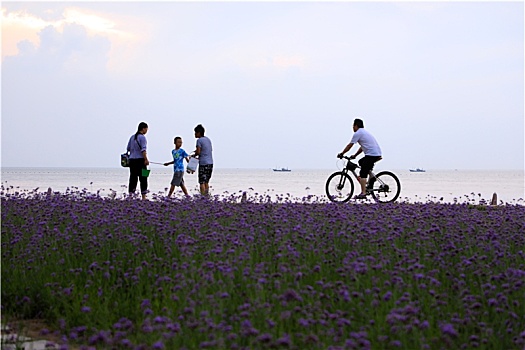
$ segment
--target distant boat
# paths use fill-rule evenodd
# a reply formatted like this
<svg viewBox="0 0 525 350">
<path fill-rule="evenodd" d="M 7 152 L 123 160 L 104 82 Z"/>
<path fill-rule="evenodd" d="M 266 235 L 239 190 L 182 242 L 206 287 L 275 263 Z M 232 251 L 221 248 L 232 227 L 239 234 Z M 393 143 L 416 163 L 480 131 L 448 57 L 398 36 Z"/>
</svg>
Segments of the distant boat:
<svg viewBox="0 0 525 350">
<path fill-rule="evenodd" d="M 425 172 L 427 171 L 421 168 L 417 168 L 415 169 L 410 169 L 410 172 Z"/>
<path fill-rule="evenodd" d="M 278 172 L 291 172 L 291 169 L 286 168 L 282 168 L 278 169 L 279 168 L 274 168 L 273 171 Z"/>
</svg>

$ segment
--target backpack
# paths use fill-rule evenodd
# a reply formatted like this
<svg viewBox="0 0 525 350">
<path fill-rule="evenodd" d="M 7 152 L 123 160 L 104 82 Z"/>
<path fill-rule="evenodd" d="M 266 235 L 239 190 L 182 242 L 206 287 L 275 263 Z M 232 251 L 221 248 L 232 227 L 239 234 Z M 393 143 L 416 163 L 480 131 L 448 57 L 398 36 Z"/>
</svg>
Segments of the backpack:
<svg viewBox="0 0 525 350">
<path fill-rule="evenodd" d="M 121 166 L 124 167 L 129 167 L 129 156 L 127 152 L 122 154 L 121 155 Z"/>
<path fill-rule="evenodd" d="M 122 154 L 121 155 L 121 166 L 124 167 L 128 167 L 130 166 L 129 155 L 127 152 Z M 135 140 L 140 148 L 141 146 L 137 139 L 135 137 Z"/>
</svg>

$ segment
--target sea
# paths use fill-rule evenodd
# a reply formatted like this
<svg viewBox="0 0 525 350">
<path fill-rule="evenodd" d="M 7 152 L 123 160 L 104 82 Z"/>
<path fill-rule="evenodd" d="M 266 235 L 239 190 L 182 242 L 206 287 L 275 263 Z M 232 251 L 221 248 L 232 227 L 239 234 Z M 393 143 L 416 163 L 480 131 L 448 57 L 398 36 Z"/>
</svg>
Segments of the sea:
<svg viewBox="0 0 525 350">
<path fill-rule="evenodd" d="M 422 202 L 468 203 L 490 202 L 495 192 L 499 204 L 525 204 L 525 178 L 523 170 L 428 170 L 424 172 L 411 172 L 407 169 L 392 171 L 399 177 L 401 184 L 401 193 L 398 201 L 417 203 Z M 325 184 L 327 179 L 336 169 L 293 169 L 289 172 L 276 172 L 271 169 L 226 169 L 216 168 L 210 181 L 210 194 L 217 197 L 236 197 L 246 193 L 247 198 L 269 198 L 273 200 L 312 201 L 326 201 Z M 122 198 L 126 197 L 129 174 L 128 168 L 29 168 L 1 167 L 1 184 L 3 194 L 46 192 L 50 191 L 63 193 L 72 192 L 87 192 L 113 198 Z M 149 179 L 149 198 L 153 199 L 165 196 L 169 190 L 172 173 L 172 168 L 152 165 Z M 197 174 L 185 173 L 184 180 L 191 195 L 199 195 Z M 177 187 L 173 196 L 182 197 L 182 191 Z"/>
</svg>

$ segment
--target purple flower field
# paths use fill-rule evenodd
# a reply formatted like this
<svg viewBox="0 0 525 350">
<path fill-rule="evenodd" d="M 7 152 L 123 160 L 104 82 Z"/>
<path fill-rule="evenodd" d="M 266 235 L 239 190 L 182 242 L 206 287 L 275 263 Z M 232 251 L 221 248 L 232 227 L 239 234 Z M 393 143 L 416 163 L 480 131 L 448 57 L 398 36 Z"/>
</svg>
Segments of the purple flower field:
<svg viewBox="0 0 525 350">
<path fill-rule="evenodd" d="M 242 204 L 237 197 L 182 200 L 111 200 L 83 193 L 49 194 L 3 194 L 1 198 L 1 273 L 2 316 L 20 319 L 44 318 L 49 326 L 44 332 L 56 333 L 62 340 L 60 349 L 267 349 L 524 349 L 525 343 L 525 207 L 520 205 L 495 206 L 435 203 L 345 204 L 293 202 L 283 199 L 272 202 L 249 200 Z"/>
</svg>

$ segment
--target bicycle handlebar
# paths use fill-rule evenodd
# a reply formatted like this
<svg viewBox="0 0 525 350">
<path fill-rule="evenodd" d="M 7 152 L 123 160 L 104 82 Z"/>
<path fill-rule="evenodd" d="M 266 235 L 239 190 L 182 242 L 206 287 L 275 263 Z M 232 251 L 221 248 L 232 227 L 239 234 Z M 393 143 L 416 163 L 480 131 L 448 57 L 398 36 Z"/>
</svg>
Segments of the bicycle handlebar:
<svg viewBox="0 0 525 350">
<path fill-rule="evenodd" d="M 353 160 L 351 157 L 345 156 L 340 157 L 342 158 L 337 157 L 340 159 Z"/>
</svg>

